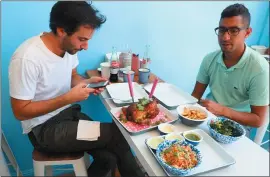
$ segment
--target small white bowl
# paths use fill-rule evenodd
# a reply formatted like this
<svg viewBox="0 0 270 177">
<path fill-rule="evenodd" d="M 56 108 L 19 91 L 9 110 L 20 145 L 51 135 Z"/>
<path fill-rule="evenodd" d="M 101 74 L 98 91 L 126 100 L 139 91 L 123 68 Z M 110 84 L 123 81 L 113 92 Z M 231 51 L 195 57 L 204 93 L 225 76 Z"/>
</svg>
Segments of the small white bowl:
<svg viewBox="0 0 270 177">
<path fill-rule="evenodd" d="M 147 144 L 151 149 L 156 150 L 159 144 L 165 141 L 165 139 L 164 139 L 160 136 L 156 136 L 158 137 L 152 137 L 148 139 L 146 143 L 147 143 Z"/>
<path fill-rule="evenodd" d="M 199 143 L 203 141 L 203 137 L 198 133 L 194 131 L 190 130 L 191 131 L 187 131 L 183 132 L 183 136 L 187 142 L 195 146 L 199 144 Z M 191 140 L 190 138 L 186 137 L 188 134 L 193 134 L 199 137 L 199 140 Z"/>
<path fill-rule="evenodd" d="M 159 125 L 158 126 L 158 130 L 159 130 L 161 135 L 165 135 L 170 133 L 175 132 L 175 126 L 171 124 L 167 123 L 163 123 Z"/>
<path fill-rule="evenodd" d="M 174 140 L 178 140 L 182 142 L 186 140 L 185 139 L 180 133 L 172 132 L 174 133 L 170 133 L 165 136 L 165 140 L 170 140 L 170 141 Z"/>
</svg>

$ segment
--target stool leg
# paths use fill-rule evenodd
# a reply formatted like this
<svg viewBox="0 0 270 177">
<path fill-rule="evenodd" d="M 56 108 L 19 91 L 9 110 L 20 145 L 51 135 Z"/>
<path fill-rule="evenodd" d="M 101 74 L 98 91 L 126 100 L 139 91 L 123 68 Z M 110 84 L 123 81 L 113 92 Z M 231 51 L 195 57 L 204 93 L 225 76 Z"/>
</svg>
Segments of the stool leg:
<svg viewBox="0 0 270 177">
<path fill-rule="evenodd" d="M 45 176 L 45 168 L 44 164 L 37 161 L 33 160 L 34 174 L 36 176 Z"/>
<path fill-rule="evenodd" d="M 89 154 L 85 152 L 84 155 L 84 159 L 86 167 L 87 170 L 89 168 L 91 163 L 90 164 L 90 159 Z"/>
<path fill-rule="evenodd" d="M 84 157 L 81 158 L 77 160 L 73 163 L 73 166 L 75 173 L 76 176 L 88 176 L 87 173 L 86 166 L 84 161 Z"/>
<path fill-rule="evenodd" d="M 52 177 L 53 175 L 53 170 L 52 166 L 45 166 L 45 175 L 47 176 L 51 176 Z"/>
</svg>

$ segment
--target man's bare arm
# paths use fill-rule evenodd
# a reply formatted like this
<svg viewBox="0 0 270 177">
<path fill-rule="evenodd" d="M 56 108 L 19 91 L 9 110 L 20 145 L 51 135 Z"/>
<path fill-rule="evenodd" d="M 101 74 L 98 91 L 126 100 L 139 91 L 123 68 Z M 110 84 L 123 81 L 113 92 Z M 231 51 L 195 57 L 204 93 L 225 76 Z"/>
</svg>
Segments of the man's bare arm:
<svg viewBox="0 0 270 177">
<path fill-rule="evenodd" d="M 39 101 L 25 100 L 21 100 L 13 98 L 11 98 L 11 103 L 14 115 L 19 120 L 26 120 L 46 114 L 64 106 L 72 103 L 84 100 L 88 98 L 90 93 L 96 93 L 96 89 L 86 88 L 86 84 L 82 83 L 77 85 L 68 92 L 52 99 Z"/>
<path fill-rule="evenodd" d="M 44 115 L 55 110 L 71 103 L 68 98 L 66 94 L 64 94 L 53 99 L 41 101 L 32 102 L 31 100 L 21 100 L 11 97 L 11 104 L 13 112 L 16 118 L 21 121 L 31 119 L 39 116 Z"/>
<path fill-rule="evenodd" d="M 72 71 L 71 83 L 71 87 L 73 87 L 80 83 L 85 82 L 85 84 L 87 79 L 83 77 L 77 73 L 77 68 L 74 68 Z"/>
<path fill-rule="evenodd" d="M 206 89 L 208 85 L 209 84 L 203 84 L 197 81 L 195 85 L 194 89 L 192 93 L 192 96 L 198 99 L 199 100 L 200 100 Z"/>
<path fill-rule="evenodd" d="M 267 111 L 269 108 L 269 106 L 251 106 L 251 113 L 241 112 L 239 112 L 227 107 L 224 107 L 223 116 L 227 117 L 235 121 L 247 126 L 258 127 L 262 126 L 264 122 L 267 117 Z"/>
</svg>

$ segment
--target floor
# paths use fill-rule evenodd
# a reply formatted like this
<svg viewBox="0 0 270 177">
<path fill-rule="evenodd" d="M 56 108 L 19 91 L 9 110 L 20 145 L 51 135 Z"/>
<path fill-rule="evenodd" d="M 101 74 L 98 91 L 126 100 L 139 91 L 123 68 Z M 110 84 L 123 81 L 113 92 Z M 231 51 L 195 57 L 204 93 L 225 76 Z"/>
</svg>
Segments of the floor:
<svg viewBox="0 0 270 177">
<path fill-rule="evenodd" d="M 74 172 L 70 172 L 72 173 L 67 173 L 59 176 L 64 176 L 67 177 L 65 176 L 71 177 L 75 177 L 75 176 Z M 118 169 L 116 169 L 115 176 L 116 177 L 121 177 L 120 173 L 119 173 Z M 145 172 L 143 168 L 137 158 L 136 159 L 136 160 L 140 167 L 143 172 Z"/>
</svg>

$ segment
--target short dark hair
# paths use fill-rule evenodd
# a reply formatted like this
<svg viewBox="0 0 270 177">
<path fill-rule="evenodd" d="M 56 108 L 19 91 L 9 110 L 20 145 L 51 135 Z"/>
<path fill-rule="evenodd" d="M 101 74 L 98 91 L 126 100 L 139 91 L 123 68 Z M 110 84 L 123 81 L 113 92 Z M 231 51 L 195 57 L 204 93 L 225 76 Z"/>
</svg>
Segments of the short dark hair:
<svg viewBox="0 0 270 177">
<path fill-rule="evenodd" d="M 91 28 L 96 29 L 100 27 L 106 20 L 105 16 L 101 14 L 99 14 L 99 11 L 93 8 L 90 4 L 85 1 L 60 1 L 56 3 L 55 3 L 51 10 L 50 17 L 50 28 L 56 35 L 56 31 L 57 27 L 65 28 L 64 29 L 65 31 L 68 35 L 72 35 L 77 30 L 79 26 L 84 25 L 89 25 Z"/>
<path fill-rule="evenodd" d="M 232 5 L 231 5 L 225 8 L 221 14 L 221 19 L 224 18 L 236 16 L 242 16 L 242 18 L 246 21 L 247 25 L 248 28 L 250 25 L 251 17 L 248 9 L 242 4 L 237 3 Z"/>
</svg>

